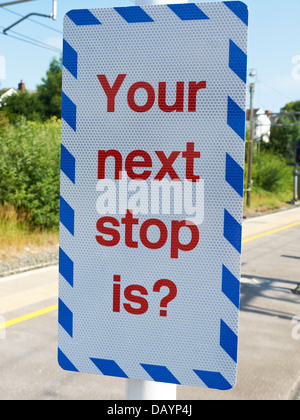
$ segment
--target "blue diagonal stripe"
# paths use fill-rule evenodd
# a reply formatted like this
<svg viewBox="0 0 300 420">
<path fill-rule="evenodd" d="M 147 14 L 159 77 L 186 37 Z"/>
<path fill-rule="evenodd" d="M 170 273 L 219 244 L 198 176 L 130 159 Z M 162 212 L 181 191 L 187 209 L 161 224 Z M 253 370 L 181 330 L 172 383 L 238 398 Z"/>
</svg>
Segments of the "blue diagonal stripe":
<svg viewBox="0 0 300 420">
<path fill-rule="evenodd" d="M 244 171 L 242 167 L 228 154 L 226 156 L 226 180 L 229 185 L 242 197 L 243 197 L 244 193 Z"/>
<path fill-rule="evenodd" d="M 78 370 L 65 355 L 59 348 L 58 351 L 58 360 L 59 366 L 63 369 L 67 371 L 78 372 Z"/>
<path fill-rule="evenodd" d="M 228 326 L 222 319 L 221 321 L 220 343 L 220 345 L 227 354 L 232 358 L 235 363 L 237 363 L 238 342 L 238 338 L 237 336 Z"/>
<path fill-rule="evenodd" d="M 154 381 L 166 383 L 171 383 L 180 385 L 180 383 L 170 371 L 165 366 L 161 366 L 145 364 L 140 364 L 143 368 L 150 376 Z"/>
<path fill-rule="evenodd" d="M 75 213 L 73 209 L 63 198 L 64 197 L 60 197 L 60 221 L 73 236 L 74 236 L 75 224 Z"/>
<path fill-rule="evenodd" d="M 137 6 L 132 6 L 134 7 L 116 7 L 115 9 L 120 15 L 124 19 L 129 23 L 139 23 L 154 22 L 153 20 L 141 7 Z"/>
<path fill-rule="evenodd" d="M 231 40 L 230 39 L 229 56 L 229 66 L 234 73 L 245 83 L 247 82 L 247 55 Z"/>
<path fill-rule="evenodd" d="M 77 53 L 68 43 L 64 38 L 63 43 L 63 64 L 70 73 L 77 79 L 78 58 L 78 54 Z"/>
<path fill-rule="evenodd" d="M 102 23 L 87 9 L 81 9 L 77 10 L 71 10 L 71 11 L 67 13 L 67 15 L 76 25 L 81 26 L 99 25 Z"/>
<path fill-rule="evenodd" d="M 62 92 L 62 117 L 69 125 L 76 133 L 77 113 L 77 108 L 76 106 L 64 92 Z"/>
<path fill-rule="evenodd" d="M 91 360 L 101 372 L 103 375 L 108 376 L 124 378 L 128 378 L 128 377 L 115 361 L 102 359 L 91 358 Z"/>
<path fill-rule="evenodd" d="M 206 20 L 210 18 L 195 4 L 191 3 L 189 4 L 180 4 L 168 5 L 168 6 L 180 19 L 184 21 L 201 20 Z"/>
<path fill-rule="evenodd" d="M 67 177 L 71 180 L 73 184 L 75 184 L 76 172 L 76 162 L 75 158 L 67 149 L 62 143 L 61 146 L 61 169 Z"/>
<path fill-rule="evenodd" d="M 228 107 L 227 120 L 227 124 L 240 136 L 242 140 L 245 140 L 245 130 L 246 116 L 245 111 L 238 106 L 229 96 L 228 98 Z"/>
<path fill-rule="evenodd" d="M 73 314 L 71 311 L 64 303 L 60 298 L 59 300 L 58 320 L 59 323 L 71 337 L 72 339 L 73 337 Z"/>
<path fill-rule="evenodd" d="M 246 4 L 240 1 L 225 1 L 224 4 L 241 20 L 244 24 L 248 26 L 249 14 L 248 8 Z"/>
<path fill-rule="evenodd" d="M 59 272 L 72 287 L 73 287 L 74 281 L 74 263 L 62 249 L 63 248 L 59 248 Z"/>
<path fill-rule="evenodd" d="M 224 214 L 224 236 L 236 250 L 240 253 L 241 253 L 242 233 L 242 227 L 230 213 L 225 209 Z"/>
<path fill-rule="evenodd" d="M 240 283 L 238 279 L 229 271 L 225 265 L 223 265 L 222 276 L 222 291 L 229 300 L 239 309 L 240 299 Z"/>
<path fill-rule="evenodd" d="M 198 370 L 194 370 L 194 371 L 209 389 L 225 390 L 233 389 L 230 383 L 225 379 L 221 373 L 217 372 L 213 372 Z"/>
</svg>

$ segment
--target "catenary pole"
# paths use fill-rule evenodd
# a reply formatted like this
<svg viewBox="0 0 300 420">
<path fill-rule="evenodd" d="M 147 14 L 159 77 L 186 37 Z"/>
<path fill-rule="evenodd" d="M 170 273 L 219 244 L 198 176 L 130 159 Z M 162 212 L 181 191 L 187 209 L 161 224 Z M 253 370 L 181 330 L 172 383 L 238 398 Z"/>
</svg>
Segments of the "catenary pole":
<svg viewBox="0 0 300 420">
<path fill-rule="evenodd" d="M 128 379 L 126 386 L 126 399 L 129 400 L 177 400 L 177 385 L 171 384 L 153 382 L 140 380 Z M 188 3 L 188 0 L 135 0 L 136 6 L 151 5 L 169 4 Z"/>
<path fill-rule="evenodd" d="M 57 0 L 53 0 L 53 8 L 52 19 L 55 20 L 57 19 Z"/>
<path fill-rule="evenodd" d="M 254 124 L 254 112 L 253 105 L 254 87 L 254 83 L 250 83 L 250 126 L 249 131 L 248 152 L 248 163 L 247 161 L 248 166 L 247 187 L 247 207 L 251 207 L 251 199 L 252 177 L 252 162 L 253 146 Z"/>
</svg>

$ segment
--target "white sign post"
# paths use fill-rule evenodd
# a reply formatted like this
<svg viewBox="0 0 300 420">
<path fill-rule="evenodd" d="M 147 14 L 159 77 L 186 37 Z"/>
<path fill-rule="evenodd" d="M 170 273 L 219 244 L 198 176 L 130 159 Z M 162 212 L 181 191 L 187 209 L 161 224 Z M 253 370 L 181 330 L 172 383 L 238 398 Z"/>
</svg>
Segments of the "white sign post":
<svg viewBox="0 0 300 420">
<path fill-rule="evenodd" d="M 177 384 L 227 390 L 236 384 L 242 227 L 247 55 L 248 13 L 246 5 L 237 1 L 214 3 L 151 4 L 131 7 L 70 11 L 65 18 L 64 30 L 61 168 L 59 342 L 58 361 L 63 369 L 128 379 L 127 399 L 175 399 Z"/>
</svg>

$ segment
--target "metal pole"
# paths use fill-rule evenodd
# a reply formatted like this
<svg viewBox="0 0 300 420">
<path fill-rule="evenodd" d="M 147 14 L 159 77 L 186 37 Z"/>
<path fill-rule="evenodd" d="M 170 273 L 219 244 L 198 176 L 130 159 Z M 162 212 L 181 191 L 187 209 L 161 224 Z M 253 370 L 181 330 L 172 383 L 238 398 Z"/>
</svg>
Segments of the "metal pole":
<svg viewBox="0 0 300 420">
<path fill-rule="evenodd" d="M 160 383 L 140 380 L 128 379 L 126 383 L 126 400 L 134 400 L 138 401 L 145 400 L 160 401 L 177 400 L 177 386 L 173 384 Z"/>
<path fill-rule="evenodd" d="M 55 20 L 57 19 L 57 0 L 53 0 L 53 8 L 52 19 Z"/>
<path fill-rule="evenodd" d="M 294 174 L 294 198 L 293 202 L 296 204 L 298 201 L 298 170 L 298 164 L 295 164 L 294 169 L 293 176 Z"/>
<path fill-rule="evenodd" d="M 251 203 L 251 196 L 252 176 L 252 163 L 253 141 L 253 136 L 254 126 L 253 128 L 254 120 L 253 98 L 254 94 L 254 83 L 250 83 L 250 126 L 249 131 L 248 152 L 248 168 L 247 189 L 247 207 L 250 207 Z"/>
<path fill-rule="evenodd" d="M 129 400 L 177 400 L 177 385 L 173 384 L 160 383 L 140 380 L 128 379 L 126 385 L 126 399 Z M 135 0 L 135 3 L 137 6 L 150 5 L 188 3 L 188 0 Z"/>
<path fill-rule="evenodd" d="M 7 35 L 7 32 L 25 20 L 33 16 L 43 17 L 48 18 L 52 18 L 52 15 L 46 15 L 38 13 L 31 13 L 23 17 L 19 20 L 13 24 L 3 30 L 3 34 Z"/>
<path fill-rule="evenodd" d="M 53 10 L 52 14 L 48 15 L 37 13 L 31 13 L 23 17 L 19 20 L 13 24 L 3 30 L 3 34 L 7 35 L 7 32 L 25 20 L 33 16 L 43 17 L 47 18 L 51 18 L 54 20 L 58 19 L 57 18 L 57 0 L 53 0 Z M 22 3 L 22 1 L 21 1 L 13 3 Z M 0 7 L 2 6 L 3 7 L 4 6 L 3 3 Z"/>
</svg>

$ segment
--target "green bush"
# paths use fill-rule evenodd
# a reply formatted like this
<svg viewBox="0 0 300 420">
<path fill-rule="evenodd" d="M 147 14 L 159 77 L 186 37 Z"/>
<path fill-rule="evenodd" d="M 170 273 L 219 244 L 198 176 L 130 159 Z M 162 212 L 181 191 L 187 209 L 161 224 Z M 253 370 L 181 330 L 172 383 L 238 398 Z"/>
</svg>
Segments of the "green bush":
<svg viewBox="0 0 300 420">
<path fill-rule="evenodd" d="M 42 121 L 41 106 L 40 102 L 36 93 L 32 94 L 25 92 L 21 92 L 13 95 L 7 98 L 3 107 L 3 112 L 10 122 L 14 123 L 19 120 L 20 116 L 24 116 L 27 120 L 36 121 Z"/>
<path fill-rule="evenodd" d="M 262 153 L 254 158 L 253 164 L 252 175 L 254 187 L 258 187 L 266 191 L 272 192 L 276 193 L 285 191 L 290 190 L 293 180 L 292 175 L 292 168 L 286 165 L 286 160 L 278 156 L 273 154 L 267 153 Z"/>
<path fill-rule="evenodd" d="M 60 121 L 55 117 L 45 123 L 27 121 L 22 117 L 13 125 L 0 125 L 0 205 L 8 204 L 14 207 L 19 214 L 26 217 L 26 219 L 32 227 L 54 228 L 59 226 L 59 190 L 60 168 Z"/>
</svg>

